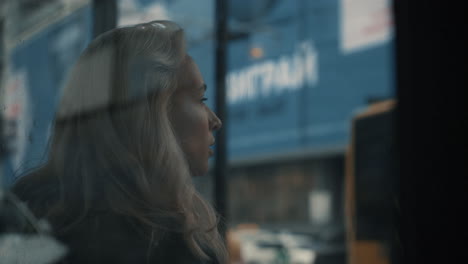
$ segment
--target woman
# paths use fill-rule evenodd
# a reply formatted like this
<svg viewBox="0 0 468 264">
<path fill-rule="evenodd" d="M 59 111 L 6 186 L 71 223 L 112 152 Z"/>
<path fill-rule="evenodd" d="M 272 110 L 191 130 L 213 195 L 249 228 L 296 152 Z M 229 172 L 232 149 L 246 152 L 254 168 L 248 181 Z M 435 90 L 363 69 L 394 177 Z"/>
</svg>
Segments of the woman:
<svg viewBox="0 0 468 264">
<path fill-rule="evenodd" d="M 95 39 L 82 54 L 72 71 L 57 112 L 48 161 L 40 168 L 20 178 L 14 187 L 14 192 L 25 201 L 36 215 L 47 219 L 52 225 L 55 235 L 69 247 L 69 253 L 64 263 L 227 263 L 227 252 L 217 229 L 217 218 L 214 210 L 195 190 L 191 177 L 205 174 L 208 169 L 208 158 L 212 153 L 210 146 L 214 144 L 213 132 L 221 127 L 221 121 L 204 103 L 205 84 L 195 63 L 186 52 L 183 29 L 171 21 L 155 21 L 139 25 L 111 30 Z"/>
</svg>

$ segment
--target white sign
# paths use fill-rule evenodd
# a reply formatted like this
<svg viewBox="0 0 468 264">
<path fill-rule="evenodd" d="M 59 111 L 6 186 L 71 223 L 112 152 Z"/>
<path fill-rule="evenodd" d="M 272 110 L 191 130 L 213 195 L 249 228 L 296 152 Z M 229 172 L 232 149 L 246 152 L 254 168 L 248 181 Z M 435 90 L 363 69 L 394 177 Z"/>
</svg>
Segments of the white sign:
<svg viewBox="0 0 468 264">
<path fill-rule="evenodd" d="M 161 1 L 154 1 L 147 6 L 142 7 L 136 0 L 118 0 L 118 9 L 119 13 L 118 18 L 118 23 L 117 23 L 119 27 L 132 25 L 149 22 L 155 20 L 172 20 L 170 16 L 169 12 L 165 4 Z"/>
<path fill-rule="evenodd" d="M 351 52 L 374 45 L 385 43 L 389 40 L 393 30 L 393 23 L 391 13 L 391 0 L 340 0 L 340 11 L 341 49 L 343 53 L 347 53 Z"/>
<path fill-rule="evenodd" d="M 184 30 L 186 34 L 186 39 L 189 45 L 209 40 L 211 41 L 214 35 L 214 7 L 215 1 L 211 0 L 179 0 L 175 1 L 159 0 L 118 0 L 118 27 L 133 25 L 158 20 L 168 20 L 173 21 L 180 25 Z"/>
<path fill-rule="evenodd" d="M 330 221 L 331 217 L 331 193 L 328 191 L 312 191 L 309 195 L 309 214 L 311 222 L 317 224 L 324 224 Z"/>
<path fill-rule="evenodd" d="M 279 93 L 288 90 L 296 90 L 303 87 L 305 84 L 312 85 L 316 85 L 318 81 L 318 55 L 314 47 L 309 40 L 300 44 L 297 49 L 293 54 L 281 56 L 277 59 L 270 59 L 257 64 L 252 65 L 240 70 L 229 72 L 227 76 L 227 100 L 230 105 L 240 101 L 254 100 L 260 97 L 267 97 L 275 93 Z"/>
</svg>

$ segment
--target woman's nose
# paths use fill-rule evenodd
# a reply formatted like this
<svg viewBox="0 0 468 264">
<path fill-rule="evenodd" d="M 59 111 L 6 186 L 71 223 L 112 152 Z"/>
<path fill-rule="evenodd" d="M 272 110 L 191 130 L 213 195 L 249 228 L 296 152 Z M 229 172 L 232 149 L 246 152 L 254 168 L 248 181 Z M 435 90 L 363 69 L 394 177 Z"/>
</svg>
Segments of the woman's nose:
<svg viewBox="0 0 468 264">
<path fill-rule="evenodd" d="M 211 114 L 211 130 L 215 131 L 221 129 L 222 125 L 222 122 L 215 113 L 210 110 Z"/>
</svg>

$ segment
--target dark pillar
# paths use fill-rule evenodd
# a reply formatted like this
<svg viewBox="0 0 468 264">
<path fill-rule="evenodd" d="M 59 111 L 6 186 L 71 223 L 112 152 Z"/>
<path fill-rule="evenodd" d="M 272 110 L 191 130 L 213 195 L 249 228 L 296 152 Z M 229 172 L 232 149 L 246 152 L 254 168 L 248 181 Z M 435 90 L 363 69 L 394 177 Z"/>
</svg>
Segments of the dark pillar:
<svg viewBox="0 0 468 264">
<path fill-rule="evenodd" d="M 397 119 L 398 129 L 397 136 L 400 170 L 400 194 L 398 216 L 398 238 L 396 244 L 398 252 L 394 255 L 399 263 L 454 263 L 467 257 L 465 248 L 467 234 L 466 229 L 466 205 L 463 201 L 467 199 L 466 178 L 466 137 L 467 113 L 463 108 L 467 98 L 462 96 L 467 87 L 466 56 L 466 11 L 461 3 L 431 0 L 423 1 L 395 1 L 397 88 Z"/>
<path fill-rule="evenodd" d="M 116 27 L 117 25 L 117 0 L 93 0 L 93 14 L 94 22 L 93 33 L 93 37 L 96 37 L 101 34 Z"/>
</svg>

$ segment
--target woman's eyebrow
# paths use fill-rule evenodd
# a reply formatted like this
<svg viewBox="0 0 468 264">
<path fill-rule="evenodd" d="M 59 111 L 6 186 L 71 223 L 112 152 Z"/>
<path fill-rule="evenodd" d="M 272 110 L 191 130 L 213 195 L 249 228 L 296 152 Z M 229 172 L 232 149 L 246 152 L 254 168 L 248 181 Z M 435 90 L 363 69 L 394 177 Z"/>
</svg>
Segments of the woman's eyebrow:
<svg viewBox="0 0 468 264">
<path fill-rule="evenodd" d="M 205 93 L 207 89 L 207 86 L 204 82 L 202 85 L 196 88 L 195 89 L 195 85 L 192 89 L 192 92 L 197 94 L 198 95 L 202 93 L 203 94 Z"/>
</svg>

